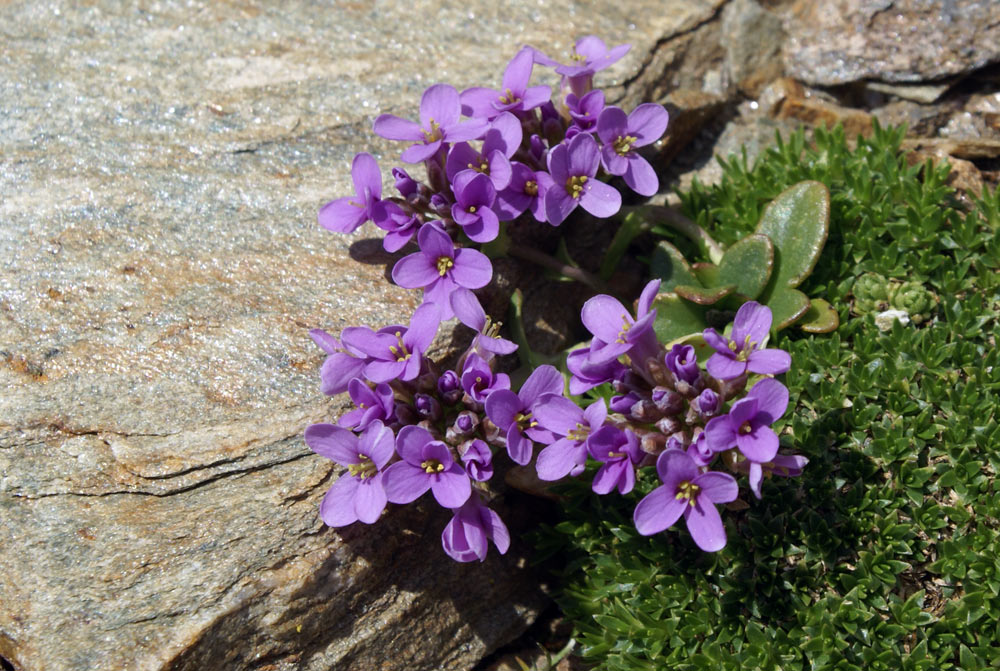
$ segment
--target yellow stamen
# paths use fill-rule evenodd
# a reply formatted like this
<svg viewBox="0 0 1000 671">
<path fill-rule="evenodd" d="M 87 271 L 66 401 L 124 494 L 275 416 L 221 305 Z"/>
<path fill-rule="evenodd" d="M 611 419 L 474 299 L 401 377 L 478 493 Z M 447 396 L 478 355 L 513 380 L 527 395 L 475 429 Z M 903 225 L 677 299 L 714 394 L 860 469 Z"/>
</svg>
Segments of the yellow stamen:
<svg viewBox="0 0 1000 671">
<path fill-rule="evenodd" d="M 437 259 L 436 266 L 440 276 L 444 277 L 447 273 L 454 265 L 454 260 L 446 256 L 442 256 Z"/>
<path fill-rule="evenodd" d="M 538 186 L 537 182 L 529 180 L 525 184 L 523 189 L 525 194 L 532 196 L 537 196 L 538 192 Z"/>
<path fill-rule="evenodd" d="M 351 476 L 357 477 L 363 480 L 370 478 L 377 472 L 377 467 L 371 459 L 365 455 L 358 453 L 359 462 L 357 463 L 348 465 L 348 471 Z"/>
<path fill-rule="evenodd" d="M 632 146 L 638 139 L 634 136 L 630 136 L 620 136 L 614 140 L 613 147 L 616 153 L 621 156 L 624 156 L 632 150 Z"/>
<path fill-rule="evenodd" d="M 422 462 L 421 466 L 427 474 L 441 473 L 445 468 L 444 465 L 436 459 L 429 459 Z"/>
<path fill-rule="evenodd" d="M 688 499 L 690 505 L 693 506 L 696 504 L 696 497 L 700 491 L 700 487 L 688 481 L 683 481 L 678 485 L 677 492 L 675 499 L 680 500 Z"/>
<path fill-rule="evenodd" d="M 590 433 L 590 428 L 585 426 L 581 423 L 578 422 L 575 428 L 567 434 L 567 438 L 578 442 L 582 442 L 586 440 Z"/>
<path fill-rule="evenodd" d="M 566 184 L 566 190 L 572 198 L 577 199 L 581 197 L 584 189 L 584 185 L 587 181 L 588 177 L 584 175 L 574 176 L 567 179 Z"/>
<path fill-rule="evenodd" d="M 632 324 L 629 320 L 627 316 L 623 314 L 622 319 L 623 324 L 617 339 L 616 338 L 616 343 L 621 344 L 627 343 L 627 335 L 631 328 Z"/>
<path fill-rule="evenodd" d="M 443 135 L 440 131 L 440 125 L 433 119 L 429 120 L 431 131 L 423 130 L 425 138 L 425 143 L 429 144 L 436 141 L 443 139 Z"/>
</svg>

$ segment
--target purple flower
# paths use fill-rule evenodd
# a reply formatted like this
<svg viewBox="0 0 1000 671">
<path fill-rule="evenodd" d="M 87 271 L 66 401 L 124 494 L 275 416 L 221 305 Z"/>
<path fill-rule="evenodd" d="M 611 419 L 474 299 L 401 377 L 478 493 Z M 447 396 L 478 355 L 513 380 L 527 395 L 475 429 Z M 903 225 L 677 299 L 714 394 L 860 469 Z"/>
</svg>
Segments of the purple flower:
<svg viewBox="0 0 1000 671">
<path fill-rule="evenodd" d="M 489 480 L 493 476 L 492 453 L 488 445 L 483 440 L 475 439 L 465 443 L 461 449 L 461 459 L 470 477 L 474 480 L 481 482 Z"/>
<path fill-rule="evenodd" d="M 354 196 L 341 198 L 327 203 L 319 210 L 318 219 L 321 226 L 334 232 L 351 233 L 369 220 L 382 220 L 385 216 L 385 210 L 381 200 L 382 186 L 381 175 L 375 158 L 369 153 L 359 153 L 354 158 L 352 165 L 352 176 L 355 192 Z"/>
<path fill-rule="evenodd" d="M 800 455 L 782 455 L 778 454 L 770 462 L 763 464 L 751 461 L 746 461 L 737 466 L 747 471 L 750 487 L 756 498 L 761 499 L 761 485 L 764 475 L 777 475 L 783 477 L 796 477 L 801 475 L 804 466 L 808 464 L 808 459 Z"/>
<path fill-rule="evenodd" d="M 457 402 L 461 397 L 463 392 L 460 379 L 456 372 L 452 370 L 447 370 L 439 378 L 437 382 L 437 388 L 443 400 L 450 404 Z"/>
<path fill-rule="evenodd" d="M 557 369 L 549 365 L 537 367 L 526 380 L 517 394 L 509 390 L 500 389 L 492 392 L 486 399 L 485 408 L 487 415 L 494 424 L 505 433 L 507 451 L 512 460 L 519 465 L 524 465 L 531 461 L 533 447 L 532 440 L 549 443 L 555 440 L 553 434 L 539 425 L 532 412 L 543 394 L 561 394 L 564 384 L 564 379 Z"/>
<path fill-rule="evenodd" d="M 786 372 L 790 368 L 791 360 L 789 353 L 779 349 L 757 349 L 768 335 L 772 321 L 772 314 L 769 308 L 753 301 L 742 304 L 736 315 L 733 326 L 731 340 L 721 335 L 713 328 L 706 329 L 703 334 L 705 341 L 717 351 L 705 362 L 709 374 L 721 380 L 733 379 L 749 371 L 754 373 L 774 375 Z"/>
<path fill-rule="evenodd" d="M 500 553 L 505 554 L 509 548 L 510 540 L 509 531 L 497 513 L 480 502 L 479 495 L 471 497 L 462 507 L 456 510 L 452 519 L 442 533 L 442 545 L 446 553 L 456 561 L 467 562 L 477 559 L 484 561 L 488 550 L 488 541 L 492 540 Z"/>
<path fill-rule="evenodd" d="M 595 178 L 600 162 L 600 151 L 592 135 L 582 133 L 574 137 L 567 143 L 561 143 L 548 153 L 548 169 L 554 183 L 545 195 L 546 218 L 551 225 L 561 224 L 578 205 L 596 217 L 605 218 L 614 215 L 621 207 L 621 196 L 616 189 Z"/>
<path fill-rule="evenodd" d="M 461 378 L 462 388 L 476 402 L 482 404 L 496 390 L 510 390 L 510 380 L 508 376 L 502 373 L 494 374 L 488 363 L 481 357 L 473 352 L 466 357 Z"/>
<path fill-rule="evenodd" d="M 409 328 L 394 327 L 392 333 L 387 333 L 382 330 L 377 333 L 366 327 L 351 327 L 343 330 L 342 337 L 345 344 L 370 357 L 364 368 L 364 376 L 376 383 L 387 382 L 396 378 L 406 381 L 415 379 L 420 373 L 422 362 L 422 356 L 433 340 L 440 322 L 438 307 L 432 303 L 421 305 L 413 314 Z"/>
<path fill-rule="evenodd" d="M 744 397 L 733 404 L 728 414 L 711 419 L 705 427 L 706 441 L 713 451 L 720 452 L 735 447 L 750 461 L 762 464 L 772 461 L 776 457 L 779 444 L 778 436 L 770 427 L 786 410 L 789 399 L 789 393 L 786 387 L 772 378 L 766 378 L 759 381 Z"/>
<path fill-rule="evenodd" d="M 590 362 L 591 347 L 585 347 L 571 351 L 567 357 L 567 368 L 570 372 L 569 390 L 571 394 L 578 395 L 601 384 L 608 382 L 623 374 L 628 369 L 615 358 L 599 363 Z M 605 346 L 599 340 L 598 346 Z"/>
<path fill-rule="evenodd" d="M 590 455 L 603 464 L 596 474 L 592 483 L 592 489 L 596 494 L 605 495 L 617 488 L 620 494 L 627 494 L 633 489 L 635 482 L 635 467 L 644 459 L 645 453 L 640 449 L 637 435 L 628 428 L 623 431 L 614 431 L 612 441 L 596 440 L 589 441 L 588 448 Z"/>
<path fill-rule="evenodd" d="M 417 142 L 404 151 L 401 158 L 404 162 L 417 163 L 430 159 L 438 152 L 444 143 L 473 140 L 481 137 L 487 126 L 486 121 L 477 119 L 460 122 L 461 106 L 458 92 L 454 87 L 444 84 L 437 84 L 430 87 L 423 93 L 420 106 L 420 124 L 389 114 L 383 114 L 376 118 L 372 132 L 386 139 Z"/>
<path fill-rule="evenodd" d="M 694 347 L 689 345 L 674 344 L 671 349 L 665 356 L 665 364 L 677 379 L 683 380 L 692 385 L 699 377 L 700 373 Z"/>
<path fill-rule="evenodd" d="M 640 534 L 651 535 L 667 529 L 683 516 L 689 531 L 696 544 L 704 551 L 713 552 L 722 549 L 727 542 L 722 521 L 715 504 L 731 502 L 738 497 L 738 487 L 734 478 L 728 474 L 712 471 L 701 473 L 696 462 L 686 452 L 676 449 L 668 449 L 661 453 L 656 464 L 657 471 L 663 485 L 655 489 L 640 501 L 634 512 L 634 522 Z"/>
<path fill-rule="evenodd" d="M 396 450 L 402 460 L 391 465 L 383 473 L 383 481 L 387 497 L 390 502 L 403 504 L 412 502 L 429 490 L 442 507 L 457 508 L 467 501 L 471 493 L 471 484 L 468 476 L 462 466 L 455 462 L 450 450 L 446 444 L 436 439 L 423 427 L 410 425 L 400 429 L 396 442 Z"/>
<path fill-rule="evenodd" d="M 511 179 L 511 165 L 509 159 L 517 150 L 521 144 L 523 131 L 520 121 L 512 114 L 505 112 L 493 120 L 483 139 L 481 150 L 477 151 L 467 143 L 457 143 L 450 149 L 446 162 L 446 176 L 452 182 L 460 171 L 471 170 L 488 175 L 497 192 L 507 187 Z"/>
<path fill-rule="evenodd" d="M 516 162 L 511 162 L 512 174 L 509 185 L 497 195 L 496 211 L 501 218 L 506 221 L 513 220 L 525 211 L 530 210 L 535 219 L 540 222 L 546 222 L 544 196 L 547 191 L 554 183 L 548 173 L 543 171 L 533 171 L 526 165 Z"/>
<path fill-rule="evenodd" d="M 347 391 L 350 381 L 356 377 L 361 376 L 368 361 L 362 351 L 346 346 L 339 340 L 321 329 L 312 329 L 309 333 L 315 343 L 329 355 L 322 365 L 320 373 L 320 384 L 321 392 L 331 396 Z"/>
<path fill-rule="evenodd" d="M 600 364 L 616 359 L 626 352 L 636 364 L 643 368 L 647 359 L 655 357 L 660 350 L 653 326 L 657 311 L 650 308 L 661 284 L 659 279 L 647 283 L 637 304 L 637 314 L 634 320 L 626 308 L 615 298 L 602 294 L 590 298 L 581 309 L 581 320 L 598 342 L 591 344 L 589 361 L 594 364 Z"/>
<path fill-rule="evenodd" d="M 398 261 L 392 271 L 393 280 L 400 286 L 411 289 L 424 288 L 424 301 L 438 305 L 441 320 L 450 319 L 453 315 L 450 299 L 451 294 L 459 287 L 475 289 L 485 286 L 492 278 L 492 264 L 486 256 L 477 250 L 466 248 L 456 249 L 450 237 L 434 225 L 426 225 L 421 228 L 418 234 L 419 252 L 406 256 Z"/>
<path fill-rule="evenodd" d="M 500 322 L 493 323 L 486 314 L 474 293 L 468 289 L 458 288 L 452 293 L 450 301 L 454 314 L 464 325 L 477 331 L 471 350 L 478 354 L 488 363 L 495 355 L 505 355 L 514 352 L 517 348 L 516 344 L 499 336 Z"/>
<path fill-rule="evenodd" d="M 598 119 L 604 109 L 605 99 L 603 91 L 596 89 L 580 97 L 572 93 L 566 95 L 566 104 L 570 115 L 576 127 L 583 131 L 590 131 L 597 125 Z"/>
<path fill-rule="evenodd" d="M 367 426 L 375 421 L 392 422 L 394 415 L 393 409 L 395 405 L 393 391 L 386 383 L 378 384 L 373 387 L 358 378 L 353 378 L 348 385 L 348 391 L 357 408 L 339 417 L 338 426 L 359 431 L 364 430 Z"/>
<path fill-rule="evenodd" d="M 470 88 L 462 92 L 461 99 L 464 114 L 471 117 L 491 119 L 504 112 L 526 112 L 541 105 L 550 99 L 552 90 L 547 86 L 528 87 L 533 67 L 533 50 L 529 47 L 524 47 L 512 59 L 505 70 L 502 81 L 503 92 L 481 87 Z"/>
<path fill-rule="evenodd" d="M 330 488 L 320 505 L 320 514 L 323 522 L 332 527 L 342 527 L 359 520 L 369 525 L 377 520 L 386 506 L 387 498 L 383 485 L 383 469 L 393 455 L 393 432 L 377 420 L 372 422 L 359 438 L 346 429 L 328 424 L 317 424 L 309 426 L 305 432 L 305 442 L 314 452 L 348 468 L 348 473 L 337 479 Z"/>
<path fill-rule="evenodd" d="M 708 418 L 713 416 L 718 411 L 720 403 L 720 398 L 718 394 L 710 388 L 705 388 L 695 400 L 696 411 L 704 418 Z"/>
<path fill-rule="evenodd" d="M 406 212 L 393 201 L 383 201 L 382 205 L 384 210 L 385 216 L 375 222 L 376 226 L 386 232 L 383 241 L 383 248 L 388 252 L 393 253 L 403 248 L 412 238 L 421 226 L 420 218 Z"/>
<path fill-rule="evenodd" d="M 488 175 L 469 170 L 457 174 L 453 184 L 456 202 L 451 206 L 451 215 L 455 222 L 462 227 L 467 236 L 473 241 L 483 243 L 491 241 L 496 238 L 499 232 L 499 218 L 492 208 L 496 200 L 496 191 Z"/>
<path fill-rule="evenodd" d="M 696 463 L 700 467 L 706 467 L 716 458 L 716 453 L 708 446 L 704 430 L 698 434 L 696 439 L 688 446 L 686 452 Z M 676 440 L 672 438 L 668 441 L 668 447 L 671 446 L 670 441 Z"/>
<path fill-rule="evenodd" d="M 648 162 L 634 151 L 634 147 L 640 147 L 653 143 L 663 135 L 668 123 L 668 112 L 659 104 L 647 103 L 639 106 L 626 116 L 625 112 L 616 107 L 608 107 L 601 112 L 597 125 L 597 133 L 602 142 L 601 158 L 604 166 L 609 174 L 622 176 L 628 186 L 638 193 L 645 196 L 653 195 L 659 187 L 658 179 L 655 172 Z"/>
<path fill-rule="evenodd" d="M 536 63 L 552 66 L 556 66 L 554 71 L 564 76 L 564 88 L 569 88 L 574 94 L 581 96 L 590 90 L 593 76 L 596 72 L 606 68 L 615 63 L 627 53 L 631 45 L 623 44 L 609 49 L 603 41 L 595 36 L 586 36 L 577 41 L 569 64 L 563 65 L 534 49 L 534 59 Z"/>
<path fill-rule="evenodd" d="M 602 444 L 614 442 L 611 434 L 621 432 L 610 426 L 602 428 L 607 416 L 607 409 L 603 400 L 592 403 L 585 411 L 568 399 L 559 394 L 550 394 L 540 398 L 533 413 L 540 425 L 559 438 L 541 451 L 538 456 L 536 470 L 540 479 L 550 481 L 559 480 L 568 474 L 576 476 L 583 472 L 587 456 L 588 444 L 593 438 Z"/>
</svg>

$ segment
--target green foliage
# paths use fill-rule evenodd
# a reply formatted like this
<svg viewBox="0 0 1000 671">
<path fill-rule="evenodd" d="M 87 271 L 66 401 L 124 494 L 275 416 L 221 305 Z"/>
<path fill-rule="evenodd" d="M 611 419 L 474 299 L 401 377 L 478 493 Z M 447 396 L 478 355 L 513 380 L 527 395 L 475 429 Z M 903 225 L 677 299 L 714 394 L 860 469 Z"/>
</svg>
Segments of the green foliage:
<svg viewBox="0 0 1000 671">
<path fill-rule="evenodd" d="M 791 351 L 794 366 L 785 378 L 793 404 L 782 425 L 782 441 L 811 459 L 801 478 L 766 480 L 761 501 L 751 499 L 745 511 L 724 511 L 729 542 L 723 551 L 709 555 L 698 550 L 681 524 L 650 538 L 638 536 L 630 519 L 636 502 L 658 484 L 653 469 L 645 469 L 630 497 L 596 497 L 584 482 L 566 484 L 566 520 L 537 534 L 539 554 L 557 558 L 562 585 L 556 599 L 575 624 L 584 657 L 610 671 L 667 669 L 964 670 L 995 668 L 1000 655 L 1000 461 L 1000 356 L 997 349 L 1000 197 L 988 192 L 965 212 L 946 187 L 947 168 L 909 165 L 899 151 L 902 130 L 877 128 L 873 137 L 849 148 L 841 131 L 818 132 L 811 147 L 800 133 L 769 151 L 752 168 L 742 159 L 725 161 L 723 182 L 713 188 L 696 185 L 683 197 L 686 214 L 728 245 L 754 231 L 763 209 L 786 186 L 808 179 L 824 183 L 831 193 L 830 234 L 819 263 L 801 287 L 810 295 L 825 295 L 839 312 L 840 326 L 828 336 L 782 331 L 773 344 Z M 851 315 L 852 288 L 867 273 L 877 273 L 901 286 L 913 282 L 939 297 L 925 322 L 879 331 L 871 315 Z"/>
</svg>

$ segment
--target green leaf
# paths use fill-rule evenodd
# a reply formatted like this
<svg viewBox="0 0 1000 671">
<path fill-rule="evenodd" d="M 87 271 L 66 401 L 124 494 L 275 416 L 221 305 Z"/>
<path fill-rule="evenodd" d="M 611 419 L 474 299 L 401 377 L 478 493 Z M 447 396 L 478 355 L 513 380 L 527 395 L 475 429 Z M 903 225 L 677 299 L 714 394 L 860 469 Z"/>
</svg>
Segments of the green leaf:
<svg viewBox="0 0 1000 671">
<path fill-rule="evenodd" d="M 643 230 L 644 220 L 642 215 L 634 210 L 625 216 L 605 254 L 600 267 L 600 276 L 602 280 L 608 281 L 615 271 L 633 239 Z"/>
<path fill-rule="evenodd" d="M 771 276 L 774 263 L 774 248 L 771 240 L 767 236 L 754 234 L 743 238 L 727 249 L 718 267 L 717 281 L 711 286 L 725 286 L 731 284 L 735 286 L 735 292 L 750 300 L 757 298 L 766 287 Z"/>
<path fill-rule="evenodd" d="M 810 300 L 810 307 L 798 323 L 801 329 L 809 333 L 829 333 L 835 330 L 839 327 L 839 316 L 837 312 L 826 300 L 815 298 Z"/>
<path fill-rule="evenodd" d="M 657 315 L 654 325 L 654 330 L 660 342 L 669 342 L 693 334 L 702 332 L 706 327 L 703 307 L 683 299 L 673 292 L 659 293 L 652 304 L 657 311 Z"/>
<path fill-rule="evenodd" d="M 734 284 L 708 288 L 699 286 L 683 285 L 678 285 L 674 287 L 674 292 L 685 299 L 701 305 L 710 305 L 715 303 L 732 293 L 736 289 Z"/>
<path fill-rule="evenodd" d="M 828 235 L 830 207 L 830 192 L 823 183 L 812 181 L 804 181 L 793 185 L 777 196 L 767 207 L 758 224 L 756 232 L 770 238 L 775 247 L 774 270 L 765 297 L 765 302 L 770 303 L 769 298 L 784 287 L 795 288 L 810 274 L 816 263 Z"/>
<path fill-rule="evenodd" d="M 800 319 L 810 309 L 810 300 L 806 295 L 796 289 L 786 288 L 781 289 L 768 299 L 767 304 L 771 310 L 773 318 L 772 330 L 777 331 L 783 329 Z"/>
<path fill-rule="evenodd" d="M 671 291 L 676 285 L 691 285 L 696 286 L 700 284 L 699 280 L 693 273 L 691 268 L 679 250 L 667 241 L 661 241 L 654 249 L 651 256 L 650 267 L 653 276 L 661 279 L 660 291 Z"/>
<path fill-rule="evenodd" d="M 697 280 L 691 284 L 700 284 L 707 287 L 715 287 L 720 285 L 719 274 L 719 266 L 712 263 L 699 262 L 690 267 Z"/>
</svg>

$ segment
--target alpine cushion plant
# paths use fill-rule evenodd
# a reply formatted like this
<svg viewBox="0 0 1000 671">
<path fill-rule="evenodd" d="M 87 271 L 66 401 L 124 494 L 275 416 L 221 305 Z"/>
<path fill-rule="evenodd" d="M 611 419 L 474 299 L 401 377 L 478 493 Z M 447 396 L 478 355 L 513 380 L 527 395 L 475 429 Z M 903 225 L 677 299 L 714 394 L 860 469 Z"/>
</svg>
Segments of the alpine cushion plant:
<svg viewBox="0 0 1000 671">
<path fill-rule="evenodd" d="M 388 504 L 408 504 L 428 493 L 453 515 L 440 537 L 444 551 L 457 561 L 485 560 L 490 540 L 504 554 L 512 539 L 493 505 L 496 458 L 506 454 L 513 466 L 532 469 L 544 482 L 594 474 L 590 485 L 596 494 L 628 496 L 655 463 L 674 500 L 667 512 L 650 512 L 651 502 L 636 509 L 640 532 L 663 531 L 684 516 L 698 546 L 714 552 L 726 543 L 716 504 L 735 500 L 739 488 L 733 475 L 711 470 L 716 463 L 748 481 L 759 498 L 764 474 L 801 472 L 805 459 L 760 446 L 780 412 L 773 401 L 775 376 L 789 369 L 787 353 L 762 349 L 771 313 L 757 304 L 740 309 L 732 333 L 738 344 L 713 331 L 695 335 L 721 348 L 717 361 L 702 369 L 691 345 L 660 342 L 654 329 L 659 280 L 647 283 L 631 311 L 616 297 L 598 292 L 582 305 L 579 318 L 593 338 L 566 358 L 568 376 L 552 365 L 536 366 L 516 389 L 500 365 L 517 347 L 487 315 L 476 294 L 494 282 L 491 256 L 514 248 L 506 242 L 508 225 L 559 227 L 579 208 L 597 218 L 609 218 L 621 210 L 622 194 L 604 180 L 618 174 L 636 193 L 649 196 L 660 187 L 654 171 L 636 149 L 653 144 L 666 130 L 668 115 L 660 105 L 645 104 L 630 113 L 605 105 L 604 93 L 593 87 L 593 75 L 625 55 L 628 45 L 609 48 L 595 36 L 578 40 L 573 62 L 562 66 L 529 47 L 519 51 L 505 69 L 501 90 L 433 84 L 422 95 L 418 122 L 383 113 L 372 128 L 381 137 L 408 142 L 401 160 L 426 165 L 426 183 L 399 166 L 392 170 L 397 196 L 383 198 L 380 170 L 371 154 L 357 154 L 352 167 L 355 195 L 329 202 L 320 212 L 320 223 L 329 230 L 351 234 L 368 220 L 386 232 L 382 246 L 401 255 L 390 273 L 396 285 L 423 292 L 408 326 L 349 326 L 336 336 L 314 329 L 312 338 L 329 355 L 320 372 L 324 394 L 348 392 L 355 406 L 336 423 L 310 426 L 305 439 L 316 452 L 347 468 L 323 504 L 322 517 L 333 525 L 375 521 Z M 454 317 L 474 331 L 464 352 L 449 366 L 428 355 L 441 323 Z M 529 85 L 537 64 L 551 64 L 563 78 L 564 99 L 554 102 L 548 87 Z M 588 402 L 572 397 L 585 391 L 593 397 Z"/>
</svg>

